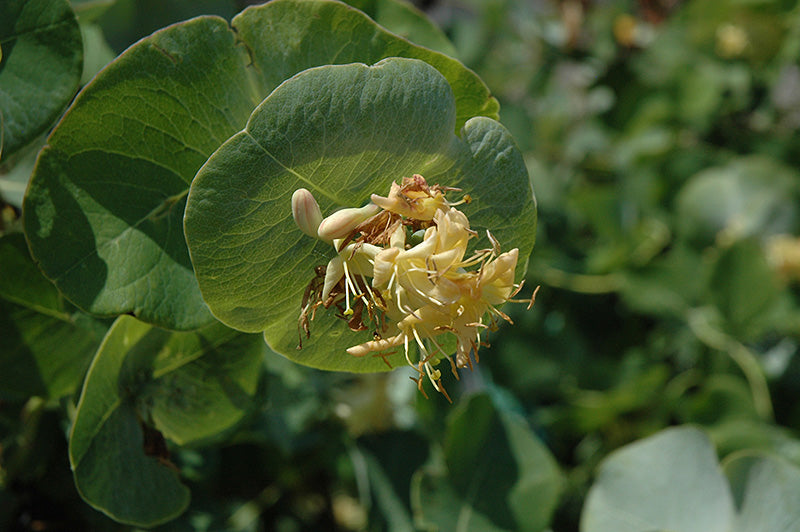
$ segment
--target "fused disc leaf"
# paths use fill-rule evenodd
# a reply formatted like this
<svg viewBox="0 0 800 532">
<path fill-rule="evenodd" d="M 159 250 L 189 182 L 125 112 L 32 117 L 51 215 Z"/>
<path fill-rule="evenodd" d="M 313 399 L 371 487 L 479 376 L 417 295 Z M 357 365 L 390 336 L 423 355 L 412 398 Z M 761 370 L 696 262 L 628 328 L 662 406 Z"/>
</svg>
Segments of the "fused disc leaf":
<svg viewBox="0 0 800 532">
<path fill-rule="evenodd" d="M 389 369 L 382 359 L 358 359 L 346 354 L 343 349 L 369 339 L 371 332 L 351 333 L 342 321 L 325 312 L 318 312 L 313 322 L 311 336 L 298 351 L 298 318 L 303 292 L 314 275 L 314 266 L 326 264 L 333 255 L 332 246 L 304 235 L 294 224 L 291 213 L 291 195 L 300 186 L 312 190 L 325 214 L 341 207 L 362 206 L 373 193 L 387 194 L 391 183 L 419 172 L 432 183 L 460 188 L 474 199 L 464 210 L 476 231 L 490 229 L 505 250 L 518 247 L 523 262 L 531 252 L 535 236 L 536 213 L 528 175 L 520 153 L 505 128 L 489 118 L 475 118 L 466 123 L 459 138 L 452 132 L 456 114 L 452 91 L 446 79 L 429 64 L 413 59 L 389 58 L 371 67 L 359 64 L 317 67 L 300 73 L 277 88 L 254 112 L 245 129 L 226 142 L 207 162 L 192 183 L 185 218 L 185 232 L 203 295 L 215 315 L 229 326 L 248 332 L 263 331 L 268 344 L 276 351 L 301 363 L 329 370 L 376 371 Z M 393 366 L 402 353 L 389 358 Z"/>
<path fill-rule="evenodd" d="M 95 356 L 86 378 L 69 441 L 70 460 L 77 488 L 86 502 L 118 521 L 148 527 L 172 519 L 183 511 L 189 503 L 189 491 L 180 481 L 176 470 L 170 463 L 164 437 L 179 443 L 200 442 L 233 426 L 243 417 L 257 388 L 264 349 L 263 342 L 256 336 L 245 336 L 217 323 L 191 333 L 178 333 L 152 327 L 127 315 L 116 320 Z"/>
<path fill-rule="evenodd" d="M 344 64 L 357 62 L 372 64 L 389 57 L 403 57 L 420 59 L 435 67 L 450 83 L 456 100 L 457 116 L 454 129 L 461 128 L 468 119 L 477 115 L 498 119 L 499 104 L 480 78 L 458 61 L 440 53 L 414 44 L 384 29 L 360 11 L 337 1 L 323 0 L 274 0 L 264 5 L 249 8 L 233 19 L 232 24 L 252 55 L 253 73 L 259 86 L 266 90 L 262 98 L 289 77 L 307 68 L 329 64 Z"/>
<path fill-rule="evenodd" d="M 589 492 L 581 517 L 581 532 L 647 532 L 655 530 L 668 530 L 676 532 L 729 532 L 734 522 L 734 503 L 727 481 L 718 465 L 715 451 L 707 437 L 696 428 L 680 427 L 665 430 L 653 436 L 631 444 L 612 453 L 601 465 L 597 479 Z"/>
<path fill-rule="evenodd" d="M 0 6 L 0 156 L 8 156 L 44 132 L 55 120 L 77 91 L 82 69 L 83 53 L 80 28 L 67 0 L 4 0 Z"/>
<path fill-rule="evenodd" d="M 755 530 L 766 532 L 789 532 L 795 530 L 800 522 L 800 469 L 779 456 L 755 455 L 741 455 L 726 464 L 726 471 L 730 476 L 732 471 L 741 470 L 741 501 L 735 529 L 736 532 L 744 532 Z"/>
<path fill-rule="evenodd" d="M 211 322 L 212 317 L 200 295 L 182 232 L 182 219 L 189 183 L 209 156 L 229 137 L 242 129 L 254 108 L 279 84 L 299 71 L 319 65 L 358 61 L 373 63 L 387 56 L 412 56 L 430 62 L 446 76 L 456 92 L 459 121 L 478 115 L 496 116 L 498 104 L 478 77 L 454 59 L 413 44 L 381 28 L 361 12 L 332 0 L 277 0 L 261 6 L 249 8 L 233 19 L 232 27 L 220 18 L 202 17 L 171 26 L 135 44 L 99 73 L 75 100 L 39 157 L 25 201 L 25 230 L 34 256 L 44 272 L 70 300 L 86 311 L 102 315 L 132 314 L 149 323 L 173 329 L 192 329 Z"/>
<path fill-rule="evenodd" d="M 26 233 L 34 256 L 47 276 L 79 307 L 100 315 L 131 313 L 149 322 L 177 329 L 193 329 L 212 320 L 198 291 L 180 226 L 188 183 L 209 154 L 226 138 L 251 108 L 245 72 L 225 21 L 205 17 L 160 32 L 129 49 L 82 91 L 40 154 L 24 203 Z"/>
</svg>

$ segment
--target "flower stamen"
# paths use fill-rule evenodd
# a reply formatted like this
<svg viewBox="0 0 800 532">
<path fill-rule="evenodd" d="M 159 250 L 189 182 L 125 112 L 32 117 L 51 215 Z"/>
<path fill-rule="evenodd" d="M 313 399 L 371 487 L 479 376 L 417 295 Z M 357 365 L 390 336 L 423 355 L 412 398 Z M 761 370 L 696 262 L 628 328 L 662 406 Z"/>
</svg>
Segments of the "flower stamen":
<svg viewBox="0 0 800 532">
<path fill-rule="evenodd" d="M 298 323 L 299 340 L 310 337 L 310 325 L 317 308 L 335 306 L 337 313 L 353 331 L 372 331 L 371 339 L 346 349 L 351 356 L 362 357 L 368 354 L 381 358 L 389 368 L 393 368 L 390 358 L 401 344 L 406 363 L 419 374 L 411 378 L 425 397 L 423 377 L 430 381 L 435 390 L 452 402 L 443 384 L 441 371 L 435 367 L 446 357 L 455 378 L 459 379 L 459 368 L 473 368 L 473 361 L 478 364 L 483 331 L 497 330 L 499 318 L 509 323 L 514 322 L 498 307 L 508 301 L 533 304 L 539 287 L 529 299 L 514 299 L 525 283 L 514 284 L 518 253 L 516 248 L 502 254 L 499 240 L 487 229 L 486 234 L 490 247 L 467 252 L 469 242 L 477 236 L 465 214 L 454 207 L 473 201 L 467 193 L 458 201 L 451 201 L 444 196 L 459 189 L 437 185 L 430 186 L 420 174 L 392 184 L 387 198 L 372 194 L 370 204 L 360 208 L 345 208 L 322 219 L 311 193 L 303 190 L 293 196 L 293 215 L 299 227 L 306 233 L 332 244 L 336 255 L 317 274 L 304 292 Z M 441 335 L 454 335 L 456 348 L 448 354 L 436 337 Z M 416 348 L 412 354 L 409 347 L 412 343 Z"/>
</svg>

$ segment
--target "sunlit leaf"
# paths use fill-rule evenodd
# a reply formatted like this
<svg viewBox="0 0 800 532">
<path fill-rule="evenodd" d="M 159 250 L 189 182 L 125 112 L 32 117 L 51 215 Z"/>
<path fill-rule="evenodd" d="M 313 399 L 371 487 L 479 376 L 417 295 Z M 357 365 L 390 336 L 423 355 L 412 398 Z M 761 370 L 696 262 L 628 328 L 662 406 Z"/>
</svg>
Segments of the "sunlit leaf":
<svg viewBox="0 0 800 532">
<path fill-rule="evenodd" d="M 361 65 L 329 66 L 305 71 L 280 86 L 257 108 L 244 131 L 231 138 L 209 160 L 193 182 L 186 211 L 186 236 L 203 295 L 215 315 L 228 325 L 247 332 L 263 331 L 272 349 L 298 362 L 327 370 L 376 371 L 388 369 L 382 358 L 358 359 L 345 353 L 345 348 L 372 338 L 370 331 L 352 335 L 342 321 L 320 310 L 312 323 L 312 337 L 298 350 L 298 318 L 303 292 L 314 275 L 313 266 L 326 264 L 334 252 L 330 245 L 303 235 L 291 218 L 292 191 L 303 186 L 314 192 L 325 214 L 341 207 L 364 205 L 371 193 L 387 194 L 391 183 L 419 172 L 431 183 L 460 188 L 473 197 L 473 203 L 463 208 L 476 232 L 490 229 L 505 250 L 518 247 L 522 258 L 529 256 L 535 237 L 536 215 L 529 180 L 522 158 L 506 129 L 490 118 L 477 118 L 467 122 L 459 138 L 453 134 L 455 111 L 452 93 L 446 79 L 427 63 L 408 59 L 388 59 L 372 67 Z M 397 353 L 390 360 L 399 362 Z"/>
<path fill-rule="evenodd" d="M 800 468 L 778 457 L 764 454 L 743 453 L 725 464 L 725 471 L 731 481 L 739 506 L 739 513 L 734 531 L 739 532 L 747 532 L 757 530 L 761 532 L 790 532 L 796 529 L 800 520 Z"/>
<path fill-rule="evenodd" d="M 80 94 L 41 153 L 25 202 L 25 228 L 34 255 L 45 273 L 70 300 L 86 311 L 102 315 L 130 313 L 147 322 L 175 329 L 191 329 L 209 323 L 212 318 L 200 295 L 182 232 L 182 219 L 188 185 L 204 162 L 226 139 L 243 128 L 253 109 L 281 82 L 306 68 L 332 63 L 364 62 L 372 64 L 387 56 L 406 56 L 424 59 L 445 75 L 455 95 L 457 120 L 450 123 L 454 130 L 475 115 L 497 116 L 497 103 L 477 76 L 452 58 L 412 44 L 386 31 L 357 10 L 330 0 L 277 0 L 261 6 L 248 8 L 234 19 L 231 26 L 217 17 L 201 17 L 169 27 L 137 43 L 115 60 Z"/>
<path fill-rule="evenodd" d="M 656 530 L 668 530 L 674 532 L 730 532 L 734 517 L 733 500 L 727 482 L 718 465 L 715 452 L 707 437 L 696 428 L 682 427 L 665 430 L 653 436 L 633 443 L 614 452 L 601 464 L 596 481 L 589 492 L 581 517 L 581 532 L 650 532 Z"/>
</svg>

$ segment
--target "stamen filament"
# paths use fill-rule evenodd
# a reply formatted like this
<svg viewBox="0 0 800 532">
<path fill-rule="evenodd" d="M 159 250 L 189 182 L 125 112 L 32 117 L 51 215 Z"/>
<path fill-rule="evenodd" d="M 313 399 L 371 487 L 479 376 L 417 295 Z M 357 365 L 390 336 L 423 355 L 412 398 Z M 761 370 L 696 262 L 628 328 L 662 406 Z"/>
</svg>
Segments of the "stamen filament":
<svg viewBox="0 0 800 532">
<path fill-rule="evenodd" d="M 419 374 L 411 378 L 426 398 L 422 378 L 426 376 L 436 390 L 450 400 L 437 365 L 446 357 L 454 377 L 459 378 L 458 368 L 473 367 L 473 354 L 477 364 L 484 330 L 496 330 L 500 318 L 511 323 L 511 318 L 497 307 L 508 301 L 527 303 L 529 309 L 533 304 L 539 287 L 529 299 L 514 299 L 525 283 L 513 283 L 519 252 L 516 248 L 502 254 L 500 243 L 490 231 L 485 231 L 490 247 L 472 251 L 465 259 L 467 244 L 480 233 L 470 228 L 468 217 L 454 207 L 472 201 L 466 193 L 460 201 L 448 202 L 444 194 L 454 189 L 437 185 L 429 186 L 422 176 L 415 174 L 410 178 L 403 178 L 402 184 L 394 183 L 387 198 L 373 194 L 371 204 L 361 209 L 345 209 L 322 220 L 315 234 L 328 237 L 337 254 L 309 285 L 303 297 L 298 324 L 299 336 L 309 335 L 309 324 L 320 305 L 327 309 L 334 304 L 352 331 L 372 331 L 372 339 L 346 349 L 350 355 L 379 357 L 391 368 L 388 358 L 402 343 L 405 362 Z M 436 337 L 451 333 L 456 339 L 455 351 L 448 354 Z M 307 207 L 296 220 L 311 227 L 316 220 Z M 420 351 L 415 363 L 408 347 L 413 340 Z M 314 198 L 306 191 L 303 199 L 310 205 Z"/>
</svg>

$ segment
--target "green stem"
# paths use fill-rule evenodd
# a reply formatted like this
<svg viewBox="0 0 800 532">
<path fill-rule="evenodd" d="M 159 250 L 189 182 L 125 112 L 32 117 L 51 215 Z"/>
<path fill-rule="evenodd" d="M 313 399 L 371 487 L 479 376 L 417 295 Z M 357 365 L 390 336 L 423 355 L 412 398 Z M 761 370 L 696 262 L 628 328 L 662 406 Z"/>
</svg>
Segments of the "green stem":
<svg viewBox="0 0 800 532">
<path fill-rule="evenodd" d="M 712 326 L 702 309 L 695 309 L 688 312 L 688 323 L 690 328 L 701 342 L 714 349 L 726 352 L 739 367 L 744 375 L 750 387 L 756 411 L 764 420 L 772 420 L 774 414 L 767 382 L 758 359 L 754 353 L 740 342 Z"/>
<path fill-rule="evenodd" d="M 535 271 L 534 275 L 540 278 L 542 284 L 549 286 L 586 294 L 602 294 L 614 292 L 620 289 L 622 284 L 621 278 L 618 274 L 614 273 L 602 275 L 596 275 L 576 274 L 567 272 L 550 267 L 544 267 Z"/>
</svg>

